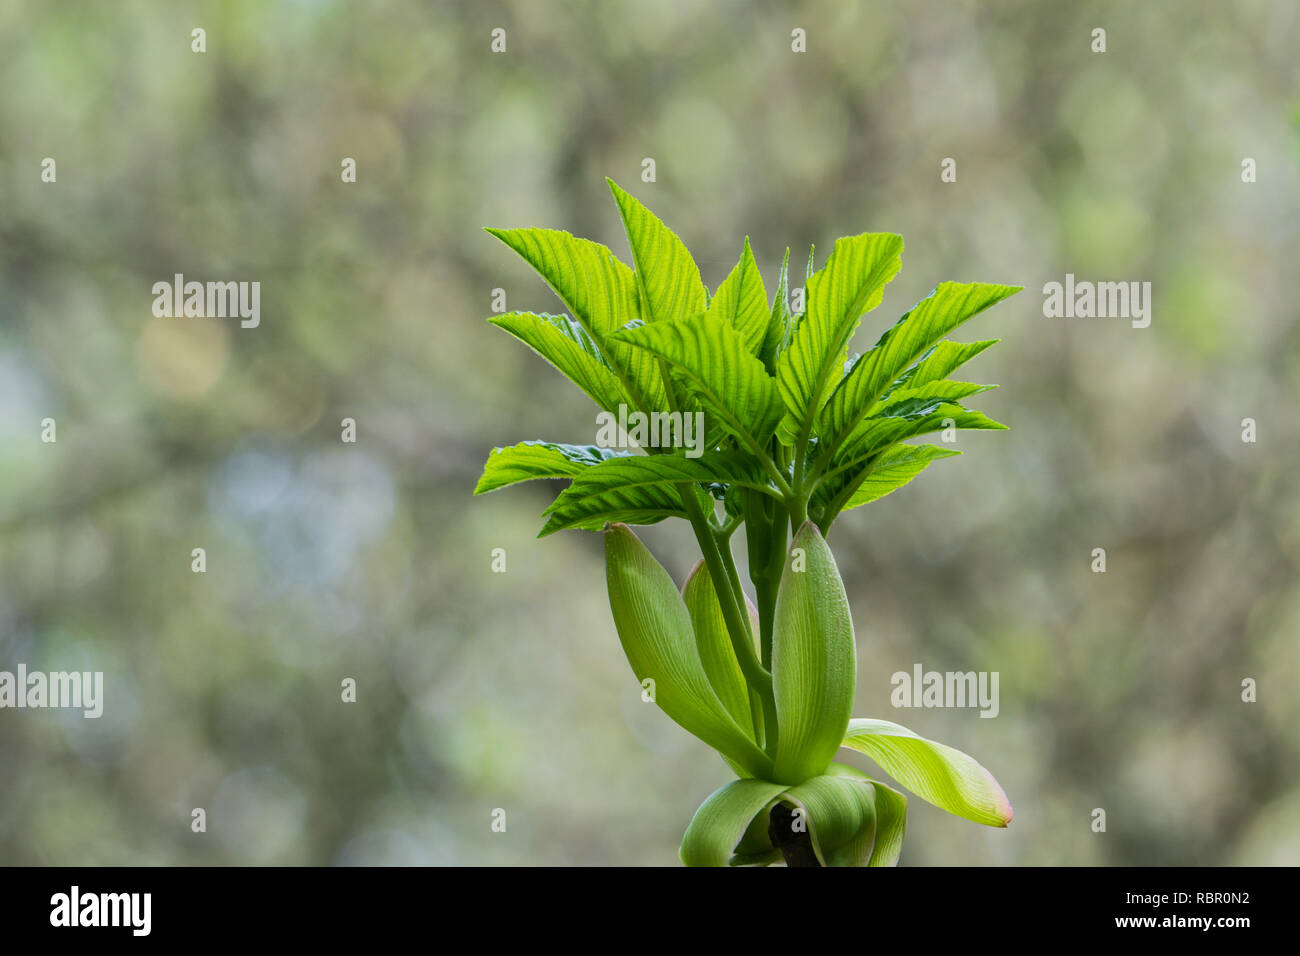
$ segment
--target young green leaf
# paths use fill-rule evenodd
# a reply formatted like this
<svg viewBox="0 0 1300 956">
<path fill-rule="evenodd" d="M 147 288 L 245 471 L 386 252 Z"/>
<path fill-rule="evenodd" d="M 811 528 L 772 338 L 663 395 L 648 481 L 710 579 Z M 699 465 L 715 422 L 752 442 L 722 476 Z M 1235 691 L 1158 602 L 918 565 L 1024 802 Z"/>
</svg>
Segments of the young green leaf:
<svg viewBox="0 0 1300 956">
<path fill-rule="evenodd" d="M 753 475 L 753 467 L 734 457 L 710 455 L 697 459 L 666 455 L 634 455 L 613 458 L 581 471 L 545 512 L 549 519 L 538 537 L 569 528 L 598 530 L 610 521 L 641 524 L 652 523 L 669 516 L 686 516 L 678 486 L 684 483 L 736 483 L 767 491 L 767 486 Z"/>
<path fill-rule="evenodd" d="M 497 238 L 513 250 L 539 273 L 578 322 L 599 345 L 605 335 L 642 316 L 634 271 L 615 257 L 612 251 L 599 243 L 576 237 L 565 231 L 536 228 L 501 229 L 488 227 L 487 232 Z"/>
<path fill-rule="evenodd" d="M 634 402 L 589 335 L 569 316 L 519 312 L 513 312 L 491 317 L 489 321 L 522 341 L 578 386 L 602 409 L 616 411 L 620 403 L 634 408 Z"/>
<path fill-rule="evenodd" d="M 756 829 L 763 826 L 769 804 L 786 789 L 783 785 L 753 778 L 732 781 L 711 794 L 697 810 L 685 832 L 679 853 L 682 862 L 688 866 L 722 867 L 732 863 L 732 855 L 754 823 Z"/>
<path fill-rule="evenodd" d="M 996 827 L 1005 827 L 1012 819 L 1013 811 L 1002 789 L 989 771 L 965 753 L 940 743 L 925 739 L 904 727 L 888 721 L 856 717 L 850 723 L 842 745 L 867 755 L 902 785 L 935 806 L 975 822 Z"/>
<path fill-rule="evenodd" d="M 776 782 L 798 783 L 824 771 L 836 753 L 852 710 L 856 680 L 856 648 L 848 601 L 832 553 L 815 524 L 806 521 L 794 536 L 777 593 L 773 631 L 772 670 L 779 735 L 773 778 Z"/>
<path fill-rule="evenodd" d="M 629 457 L 631 452 L 588 445 L 583 446 L 535 441 L 527 441 L 512 446 L 495 448 L 490 454 L 473 494 L 482 494 L 523 481 L 538 479 L 558 479 L 575 477 L 587 468 L 615 457 Z"/>
<path fill-rule="evenodd" d="M 683 242 L 647 208 L 607 177 L 607 182 L 619 208 L 631 249 L 644 305 L 644 318 L 649 323 L 693 318 L 705 312 L 707 295 L 698 267 Z"/>
<path fill-rule="evenodd" d="M 996 385 L 986 385 L 945 379 L 914 387 L 894 388 L 871 407 L 866 418 L 885 417 L 903 417 L 928 411 L 945 402 L 954 402 L 996 388 Z"/>
<path fill-rule="evenodd" d="M 722 427 L 739 438 L 751 452 L 762 450 L 771 435 L 781 411 L 776 385 L 759 360 L 747 352 L 742 335 L 720 318 L 711 314 L 697 320 L 662 322 L 616 333 L 615 339 L 666 360 L 680 376 L 687 389 Z"/>
<path fill-rule="evenodd" d="M 755 356 L 760 355 L 768 330 L 770 313 L 763 281 L 749 243 L 746 237 L 740 260 L 719 287 L 708 307 L 707 314 L 722 319 L 739 333 L 748 351 Z"/>
<path fill-rule="evenodd" d="M 632 456 L 629 460 L 639 466 L 625 474 L 602 474 L 574 489 L 571 484 L 543 513 L 547 520 L 538 534 L 539 538 L 567 529 L 598 531 L 611 522 L 640 525 L 653 524 L 670 517 L 688 517 L 675 481 L 666 480 L 661 465 L 640 469 L 643 462 L 658 461 L 659 457 Z"/>
<path fill-rule="evenodd" d="M 977 411 L 966 409 L 954 403 L 941 402 L 908 414 L 867 419 L 861 422 L 850 435 L 831 463 L 831 471 L 847 470 L 867 462 L 892 444 L 950 427 L 958 429 L 981 430 L 1005 430 L 1006 426 Z"/>
<path fill-rule="evenodd" d="M 730 862 L 730 866 L 765 865 L 779 861 L 782 855 L 780 850 L 774 847 L 770 838 L 770 811 L 775 801 L 769 801 L 762 811 L 755 815 L 744 835 L 734 849 Z"/>
<path fill-rule="evenodd" d="M 823 269 L 809 277 L 807 284 L 807 309 L 777 367 L 777 378 L 787 411 L 781 425 L 781 435 L 789 444 L 800 433 L 811 433 L 813 421 L 832 389 L 839 383 L 847 353 L 847 346 L 863 314 L 878 306 L 885 286 L 901 269 L 902 238 L 896 234 L 876 233 L 838 239 Z"/>
<path fill-rule="evenodd" d="M 889 447 L 858 472 L 850 471 L 834 477 L 819 486 L 813 500 L 827 507 L 852 484 L 856 486 L 835 509 L 837 513 L 870 503 L 904 486 L 917 476 L 933 461 L 958 455 L 958 451 L 926 444 L 922 445 L 897 444 Z"/>
<path fill-rule="evenodd" d="M 637 275 L 606 247 L 563 231 L 536 228 L 514 229 L 490 229 L 486 230 L 516 252 L 538 272 L 564 304 L 578 324 L 591 338 L 611 368 L 635 397 L 637 406 L 649 410 L 666 408 L 666 401 L 663 383 L 656 364 L 647 356 L 617 346 L 607 341 L 611 333 L 642 317 Z"/>
<path fill-rule="evenodd" d="M 875 794 L 876 822 L 877 828 L 876 837 L 868 867 L 891 867 L 897 865 L 906 833 L 907 813 L 907 798 L 897 791 L 877 781 L 871 781 Z"/>
<path fill-rule="evenodd" d="M 793 318 L 788 301 L 788 273 L 790 250 L 787 246 L 778 278 L 778 282 L 764 339 L 759 356 L 769 373 L 775 376 L 779 358 L 788 346 L 792 332 Z"/>
<path fill-rule="evenodd" d="M 921 360 L 904 372 L 886 392 L 905 387 L 919 387 L 945 378 L 956 369 L 992 345 L 998 343 L 998 338 L 968 343 L 960 343 L 949 340 L 943 340 L 937 343 L 922 356 Z"/>
<path fill-rule="evenodd" d="M 835 390 L 818 418 L 818 432 L 826 441 L 826 455 L 830 455 L 868 413 L 888 387 L 914 362 L 952 330 L 975 315 L 1018 291 L 1022 287 L 976 283 L 945 282 L 918 304 L 882 335 L 875 346 L 858 361 Z"/>
<path fill-rule="evenodd" d="M 607 580 L 611 610 L 624 651 L 638 681 L 654 680 L 655 703 L 675 722 L 758 777 L 771 777 L 771 761 L 728 713 L 710 685 L 697 649 L 688 610 L 670 576 L 626 525 L 612 525 L 605 534 Z"/>
</svg>

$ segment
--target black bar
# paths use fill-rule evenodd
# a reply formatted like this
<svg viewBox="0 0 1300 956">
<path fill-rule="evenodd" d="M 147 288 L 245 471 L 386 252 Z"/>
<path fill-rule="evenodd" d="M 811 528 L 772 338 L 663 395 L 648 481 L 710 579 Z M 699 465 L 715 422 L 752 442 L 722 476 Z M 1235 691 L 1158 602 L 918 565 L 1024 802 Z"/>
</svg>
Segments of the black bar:
<svg viewBox="0 0 1300 956">
<path fill-rule="evenodd" d="M 562 938 L 587 933 L 616 945 L 622 932 L 668 945 L 680 932 L 660 923 L 704 923 L 733 939 L 751 935 L 755 924 L 813 939 L 860 931 L 864 942 L 885 933 L 918 942 L 1001 942 L 1130 937 L 1139 944 L 1200 939 L 1231 945 L 1259 930 L 1283 931 L 1291 920 L 1280 912 L 1290 896 L 1295 873 L 1288 869 L 1193 868 L 1063 869 L 991 868 L 694 871 L 666 869 L 379 869 L 311 868 L 143 869 L 13 868 L 0 871 L 0 921 L 6 942 L 31 941 L 130 944 L 143 939 L 212 944 L 249 941 L 338 944 L 412 935 L 442 945 L 464 932 L 487 932 L 493 947 L 513 938 L 540 944 L 563 923 Z M 69 926 L 69 916 L 74 885 L 79 903 L 78 919 L 118 916 L 118 926 Z M 148 935 L 143 933 L 144 896 L 104 898 L 101 894 L 148 894 Z"/>
</svg>

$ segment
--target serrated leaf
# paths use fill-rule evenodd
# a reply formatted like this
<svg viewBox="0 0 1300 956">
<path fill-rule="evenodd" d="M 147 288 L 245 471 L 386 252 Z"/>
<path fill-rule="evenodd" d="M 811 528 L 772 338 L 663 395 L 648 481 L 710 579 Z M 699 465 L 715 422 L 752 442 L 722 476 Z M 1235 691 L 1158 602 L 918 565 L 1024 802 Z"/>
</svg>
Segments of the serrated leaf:
<svg viewBox="0 0 1300 956">
<path fill-rule="evenodd" d="M 1005 794 L 990 772 L 965 753 L 943 744 L 923 738 L 903 726 L 888 721 L 856 717 L 850 723 L 842 745 L 866 754 L 899 783 L 928 802 L 953 814 L 990 826 L 1005 827 L 1013 818 L 1013 811 Z"/>
<path fill-rule="evenodd" d="M 981 412 L 964 408 L 956 404 L 941 402 L 929 409 L 910 414 L 866 419 L 858 425 L 832 461 L 832 470 L 850 469 L 869 460 L 893 444 L 949 427 L 946 422 L 951 421 L 951 427 L 970 430 L 1006 430 L 1006 426 L 990 418 Z"/>
<path fill-rule="evenodd" d="M 607 182 L 618 206 L 631 249 L 644 305 L 644 320 L 649 323 L 695 318 L 706 310 L 707 294 L 698 267 L 683 242 L 646 207 L 607 177 Z"/>
<path fill-rule="evenodd" d="M 626 525 L 613 525 L 605 534 L 607 582 L 611 609 L 622 646 L 638 681 L 654 680 L 655 703 L 676 723 L 759 778 L 770 776 L 771 761 L 730 716 L 708 682 L 697 648 L 688 610 L 670 576 Z"/>
<path fill-rule="evenodd" d="M 583 390 L 600 408 L 616 412 L 620 404 L 635 405 L 618 377 L 608 365 L 592 338 L 569 316 L 539 313 L 513 312 L 491 317 L 489 321 L 522 341 Z"/>
<path fill-rule="evenodd" d="M 500 240 L 518 254 L 538 272 L 564 304 L 580 327 L 589 335 L 607 362 L 643 409 L 666 408 L 666 393 L 656 364 L 646 356 L 617 346 L 608 339 L 612 333 L 642 318 L 637 275 L 606 247 L 592 241 L 576 237 L 565 231 L 533 228 L 517 229 L 488 228 L 487 232 Z"/>
<path fill-rule="evenodd" d="M 632 456 L 611 459 L 583 470 L 545 512 L 549 519 L 538 537 L 566 529 L 600 530 L 606 522 L 652 523 L 668 516 L 687 516 L 677 487 L 684 483 L 725 482 L 763 489 L 768 487 L 754 476 L 752 467 L 738 459 L 720 455 L 710 455 L 695 460 L 676 455 Z"/>
<path fill-rule="evenodd" d="M 999 341 L 995 339 L 985 340 L 969 343 L 960 343 L 945 339 L 937 343 L 923 355 L 919 361 L 904 372 L 886 392 L 906 387 L 916 388 L 945 378 L 959 367 Z"/>
<path fill-rule="evenodd" d="M 814 420 L 826 399 L 839 382 L 847 354 L 847 346 L 863 314 L 878 306 L 885 286 L 901 269 L 902 238 L 895 234 L 876 233 L 838 239 L 824 268 L 807 279 L 806 311 L 777 367 L 777 378 L 788 415 L 781 422 L 781 437 L 788 442 L 801 432 L 810 432 Z"/>
<path fill-rule="evenodd" d="M 883 334 L 874 347 L 859 360 L 834 391 L 818 418 L 818 432 L 833 450 L 867 414 L 894 381 L 914 362 L 952 330 L 975 315 L 1019 291 L 1021 287 L 979 283 L 944 282 Z"/>
<path fill-rule="evenodd" d="M 600 531 L 611 522 L 639 525 L 653 524 L 670 517 L 688 517 L 681 495 L 673 484 L 657 480 L 640 484 L 631 480 L 612 480 L 612 476 L 600 476 L 610 483 L 602 488 L 597 482 L 581 486 L 579 492 L 571 494 L 572 486 L 561 494 L 543 514 L 548 518 L 537 537 L 544 537 L 562 530 Z"/>
<path fill-rule="evenodd" d="M 791 557 L 787 559 L 778 589 L 773 627 L 772 672 L 779 733 L 773 778 L 777 782 L 798 783 L 824 771 L 836 753 L 852 710 L 856 680 L 856 649 L 848 600 L 832 554 L 815 524 L 806 521 L 791 540 Z"/>
<path fill-rule="evenodd" d="M 707 565 L 701 559 L 688 577 L 682 589 L 682 597 L 691 618 L 697 647 L 708 681 L 721 702 L 736 722 L 750 737 L 754 739 L 754 726 L 749 689 L 738 661 Z M 745 596 L 753 634 L 758 634 L 757 611 Z"/>
<path fill-rule="evenodd" d="M 770 313 L 761 274 L 753 256 L 748 238 L 746 238 L 739 262 L 718 288 L 706 312 L 723 320 L 740 334 L 748 351 L 755 356 L 760 355 L 768 329 Z"/>
<path fill-rule="evenodd" d="M 574 236 L 566 231 L 536 228 L 487 228 L 487 232 L 497 238 L 517 253 L 539 273 L 582 327 L 599 343 L 608 334 L 641 317 L 635 274 L 631 268 L 619 260 L 610 249 L 596 242 Z"/>
<path fill-rule="evenodd" d="M 953 402 L 994 389 L 996 385 L 984 385 L 947 379 L 918 386 L 898 388 L 889 392 L 871 407 L 865 418 L 914 416 L 932 410 L 940 404 Z"/>
<path fill-rule="evenodd" d="M 495 448 L 490 454 L 473 494 L 482 494 L 523 481 L 538 479 L 554 479 L 573 478 L 586 469 L 612 458 L 631 456 L 629 451 L 586 445 L 576 445 L 534 441 L 527 441 L 512 446 Z"/>
<path fill-rule="evenodd" d="M 771 435 L 781 411 L 775 382 L 767 373 L 761 362 L 747 351 L 741 334 L 717 316 L 706 315 L 696 320 L 662 322 L 622 331 L 615 336 L 617 340 L 666 360 L 680 376 L 686 388 L 724 429 L 741 439 L 751 451 L 762 450 Z"/>
<path fill-rule="evenodd" d="M 733 853 L 745 838 L 751 825 L 763 825 L 756 819 L 784 789 L 782 785 L 759 779 L 743 779 L 730 782 L 711 794 L 696 811 L 683 837 L 679 855 L 684 865 L 721 867 L 733 863 Z"/>
<path fill-rule="evenodd" d="M 793 319 L 788 302 L 788 271 L 790 250 L 787 246 L 779 274 L 777 286 L 763 343 L 760 353 L 760 357 L 769 373 L 775 375 L 778 360 L 788 345 L 792 329 Z"/>
<path fill-rule="evenodd" d="M 865 477 L 861 472 L 847 472 L 837 476 L 818 487 L 814 500 L 826 506 L 850 484 L 857 483 L 857 488 L 836 511 L 845 511 L 870 503 L 904 486 L 920 474 L 933 461 L 958 455 L 958 451 L 926 444 L 920 445 L 897 444 L 887 448 L 868 464 L 862 466 L 866 471 Z"/>
</svg>

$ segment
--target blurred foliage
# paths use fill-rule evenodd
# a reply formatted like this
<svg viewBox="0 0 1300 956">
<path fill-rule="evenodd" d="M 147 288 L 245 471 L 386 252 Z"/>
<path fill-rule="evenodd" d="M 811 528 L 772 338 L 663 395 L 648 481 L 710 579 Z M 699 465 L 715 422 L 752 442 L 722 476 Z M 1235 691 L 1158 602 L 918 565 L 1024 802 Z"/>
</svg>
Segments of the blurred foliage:
<svg viewBox="0 0 1300 956">
<path fill-rule="evenodd" d="M 832 539 L 854 608 L 861 667 L 856 712 L 883 715 L 978 755 L 1010 793 L 1017 815 L 1008 832 L 985 832 L 914 800 L 903 864 L 1279 864 L 1300 859 L 1299 478 L 1300 361 L 1293 265 L 1300 256 L 1294 77 L 1300 10 L 1291 2 L 1001 3 L 491 2 L 0 2 L 0 669 L 104 670 L 107 710 L 98 722 L 62 711 L 0 711 L 0 863 L 673 864 L 684 821 L 730 771 L 640 699 L 606 609 L 599 539 L 580 532 L 534 541 L 550 488 L 469 497 L 489 448 L 537 436 L 592 441 L 595 410 L 537 358 L 483 321 L 497 286 L 513 308 L 556 310 L 555 298 L 480 226 L 552 225 L 626 249 L 602 176 L 622 181 L 684 237 L 713 288 L 751 237 L 771 291 L 782 251 L 872 229 L 905 235 L 905 268 L 859 336 L 861 347 L 943 278 L 1025 284 L 1027 292 L 972 324 L 964 338 L 1003 337 L 969 374 L 1003 385 L 981 405 L 1013 431 L 962 436 L 963 458 L 841 521 Z M 929 669 L 999 671 L 1002 714 L 891 709 L 889 675 L 919 662 Z M 1154 322 L 1044 319 L 1038 288 L 1065 275 L 1153 282 Z M 262 324 L 152 317 L 151 285 L 174 275 L 262 282 Z M 680 580 L 693 560 L 689 529 L 663 525 L 645 537 Z M 190 833 L 190 808 L 208 810 L 208 833 Z M 342 417 L 358 420 L 358 444 L 340 443 Z M 1259 703 L 1240 702 L 1242 678 L 1259 680 Z M 1092 548 L 1107 548 L 1108 573 L 1089 572 Z M 207 29 L 207 53 L 190 53 L 190 29 Z M 190 550 L 207 548 L 207 574 L 190 572 Z M 807 29 L 808 54 L 790 52 L 792 28 Z M 939 182 L 942 158 L 957 159 L 958 182 Z M 1258 160 L 1259 182 L 1240 182 L 1244 156 Z M 358 182 L 340 182 L 342 157 L 357 159 Z M 1258 444 L 1239 440 L 1244 417 L 1258 420 Z M 358 703 L 340 702 L 342 678 L 357 679 Z M 1092 808 L 1107 809 L 1108 833 L 1090 832 Z M 40 182 L 42 158 L 57 159 L 57 184 Z M 1108 30 L 1108 53 L 1089 51 L 1095 26 Z M 58 420 L 58 443 L 39 441 L 45 416 Z M 507 53 L 489 52 L 492 28 L 507 30 Z M 639 182 L 642 158 L 656 159 L 658 182 Z M 491 832 L 492 809 L 507 810 L 507 833 Z M 496 547 L 507 550 L 507 574 L 489 570 Z"/>
</svg>

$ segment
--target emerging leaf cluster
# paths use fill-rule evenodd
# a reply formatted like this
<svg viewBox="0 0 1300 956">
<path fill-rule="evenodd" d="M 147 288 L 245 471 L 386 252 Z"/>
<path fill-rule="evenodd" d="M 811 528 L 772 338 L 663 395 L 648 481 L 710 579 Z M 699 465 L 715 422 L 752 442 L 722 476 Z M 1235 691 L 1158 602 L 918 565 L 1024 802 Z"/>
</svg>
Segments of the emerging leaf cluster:
<svg viewBox="0 0 1300 956">
<path fill-rule="evenodd" d="M 659 706 L 674 720 L 719 751 L 741 778 L 707 799 L 688 830 L 681 853 L 686 863 L 766 863 L 781 855 L 766 833 L 767 813 L 779 803 L 807 813 L 819 862 L 880 865 L 896 862 L 905 824 L 904 796 L 830 759 L 841 745 L 867 753 L 913 792 L 953 812 L 989 825 L 1006 825 L 1011 809 L 992 776 L 968 756 L 885 721 L 849 720 L 856 679 L 853 632 L 842 584 L 824 537 L 839 514 L 887 495 L 954 450 L 910 441 L 937 430 L 1005 428 L 963 402 L 990 387 L 948 377 L 996 340 L 957 343 L 946 338 L 960 324 L 1018 291 L 1013 285 L 944 282 L 887 329 L 864 355 L 847 351 L 863 315 L 876 308 L 901 266 L 902 238 L 886 232 L 839 238 L 819 271 L 809 253 L 802 312 L 789 309 L 788 248 L 771 301 L 747 239 L 738 263 L 711 296 L 683 242 L 643 205 L 610 181 L 632 251 L 631 267 L 602 245 L 552 229 L 488 229 L 540 273 L 568 313 L 509 312 L 490 320 L 531 347 L 610 414 L 700 413 L 704 422 L 704 453 L 692 458 L 681 448 L 611 448 L 532 441 L 493 450 L 475 492 L 479 494 L 530 479 L 563 478 L 571 483 L 547 509 L 543 535 L 563 529 L 605 529 L 610 601 L 624 648 L 637 676 L 657 683 Z M 704 558 L 681 592 L 625 525 L 655 523 L 671 516 L 690 521 Z M 756 602 L 750 602 L 737 573 L 730 540 L 742 526 Z M 804 556 L 807 568 L 791 567 L 791 552 Z"/>
<path fill-rule="evenodd" d="M 694 511 L 678 491 L 684 481 L 695 486 L 700 507 L 712 515 L 711 497 L 728 505 L 716 528 L 743 521 L 744 508 L 783 509 L 794 528 L 810 517 L 825 535 L 840 512 L 874 501 L 909 482 L 933 461 L 958 454 L 955 450 L 907 441 L 945 428 L 996 429 L 1006 427 L 961 403 L 992 386 L 949 379 L 953 371 L 997 340 L 954 343 L 945 337 L 965 321 L 1019 290 L 1013 285 L 944 282 L 903 316 L 862 356 L 847 351 L 863 315 L 874 309 L 901 266 L 902 238 L 892 233 L 870 233 L 838 239 L 823 268 L 815 271 L 809 254 L 804 312 L 791 313 L 788 304 L 788 249 L 771 303 L 747 239 L 737 264 L 711 297 L 684 243 L 636 199 L 610 182 L 626 227 L 634 268 L 622 263 L 607 247 L 554 229 L 488 229 L 536 269 L 568 310 L 568 315 L 513 311 L 490 320 L 535 350 L 608 412 L 704 412 L 709 445 L 702 458 L 688 459 L 680 449 L 648 449 L 650 456 L 587 445 L 527 442 L 493 451 L 476 492 L 535 478 L 572 478 L 572 485 L 549 507 L 542 535 L 570 527 L 597 531 L 610 522 L 647 524 Z"/>
</svg>

